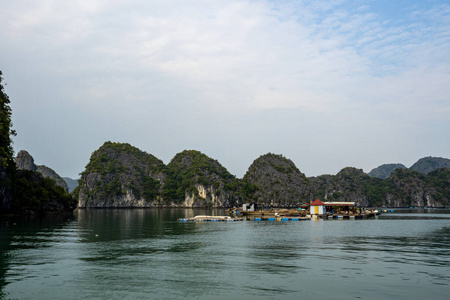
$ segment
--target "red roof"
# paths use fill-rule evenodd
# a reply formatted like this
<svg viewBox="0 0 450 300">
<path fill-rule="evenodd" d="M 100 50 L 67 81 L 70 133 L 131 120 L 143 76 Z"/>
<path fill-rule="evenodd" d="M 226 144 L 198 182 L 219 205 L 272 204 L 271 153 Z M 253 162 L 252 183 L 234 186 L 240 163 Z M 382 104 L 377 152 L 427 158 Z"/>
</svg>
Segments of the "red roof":
<svg viewBox="0 0 450 300">
<path fill-rule="evenodd" d="M 325 205 L 323 202 L 318 199 L 315 200 L 315 201 L 310 204 L 310 206 L 321 206 Z"/>
</svg>

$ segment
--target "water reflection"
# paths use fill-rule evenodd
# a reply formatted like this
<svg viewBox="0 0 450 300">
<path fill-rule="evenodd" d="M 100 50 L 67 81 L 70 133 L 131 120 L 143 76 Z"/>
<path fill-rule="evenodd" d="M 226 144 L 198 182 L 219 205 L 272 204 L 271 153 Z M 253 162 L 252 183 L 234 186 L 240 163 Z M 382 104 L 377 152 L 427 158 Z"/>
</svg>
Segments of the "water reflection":
<svg viewBox="0 0 450 300">
<path fill-rule="evenodd" d="M 333 298 L 347 299 L 364 295 L 367 299 L 398 298 L 420 299 L 431 295 L 436 298 L 445 298 L 450 277 L 450 229 L 447 216 L 431 219 L 386 218 L 377 220 L 281 222 L 204 222 L 198 223 L 178 222 L 177 219 L 202 214 L 224 215 L 222 210 L 211 211 L 174 209 L 97 209 L 76 211 L 74 219 L 21 221 L 14 226 L 1 221 L 0 298 L 46 298 L 50 289 L 54 298 L 92 299 L 155 298 L 284 298 L 297 299 L 301 297 L 320 299 L 329 298 L 330 294 L 323 287 L 323 281 L 333 293 Z"/>
<path fill-rule="evenodd" d="M 338 240 L 342 245 L 341 249 L 346 252 L 350 252 L 354 253 L 361 252 L 375 252 L 379 253 L 388 252 L 393 252 L 385 255 L 391 260 L 397 263 L 414 264 L 424 264 L 432 266 L 450 266 L 450 250 L 449 246 L 450 240 L 450 227 L 444 227 L 440 229 L 415 236 L 386 236 L 366 237 L 362 236 L 358 237 L 351 237 Z"/>
<path fill-rule="evenodd" d="M 191 234 L 195 232 L 195 226 L 190 226 L 176 221 L 180 218 L 188 218 L 200 214 L 206 214 L 207 211 L 199 209 L 83 209 L 76 212 L 79 227 L 83 233 L 83 241 L 88 242 L 108 241 L 130 239 L 135 239 L 156 237 L 160 237 L 168 235 L 178 235 Z M 214 215 L 223 215 L 223 210 L 208 211 Z"/>
<path fill-rule="evenodd" d="M 9 251 L 11 241 L 10 234 L 10 224 L 8 221 L 0 220 L 0 299 L 4 299 L 6 296 L 3 290 L 7 283 L 6 277 L 5 275 L 8 269 L 11 255 Z"/>
<path fill-rule="evenodd" d="M 0 217 L 0 299 L 5 299 L 9 296 L 5 289 L 6 286 L 15 280 L 20 280 L 24 275 L 30 278 L 38 276 L 27 273 L 27 265 L 34 266 L 45 264 L 45 262 L 37 261 L 30 262 L 17 257 L 17 253 L 24 250 L 32 250 L 51 247 L 52 244 L 61 237 L 65 235 L 63 227 L 68 223 L 73 222 L 73 215 L 60 215 L 56 216 L 28 216 Z"/>
</svg>

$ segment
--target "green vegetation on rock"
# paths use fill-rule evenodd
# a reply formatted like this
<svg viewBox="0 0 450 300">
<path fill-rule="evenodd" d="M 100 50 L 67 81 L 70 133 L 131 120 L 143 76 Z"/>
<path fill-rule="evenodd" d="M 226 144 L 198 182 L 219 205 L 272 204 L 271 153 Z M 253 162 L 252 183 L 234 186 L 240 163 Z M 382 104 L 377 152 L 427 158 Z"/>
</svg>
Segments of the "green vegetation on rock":
<svg viewBox="0 0 450 300">
<path fill-rule="evenodd" d="M 277 206 L 282 206 L 286 207 L 293 206 L 312 200 L 312 194 L 309 180 L 295 165 L 292 161 L 280 155 L 269 153 L 261 156 L 252 163 L 244 177 L 240 190 L 243 196 L 264 206 L 272 205 Z"/>
<path fill-rule="evenodd" d="M 13 186 L 13 201 L 11 209 L 14 212 L 19 212 L 29 214 L 42 214 L 53 213 L 70 212 L 76 208 L 76 203 L 72 197 L 68 195 L 64 188 L 58 185 L 54 179 L 43 177 L 40 173 L 27 170 L 18 170 L 15 175 L 15 178 Z"/>
<path fill-rule="evenodd" d="M 384 179 L 369 176 L 359 169 L 349 167 L 342 169 L 337 175 L 325 175 L 308 178 L 298 169 L 292 161 L 281 155 L 269 153 L 256 159 L 249 168 L 243 179 L 238 179 L 227 171 L 219 162 L 198 151 L 186 150 L 176 155 L 167 166 L 155 157 L 127 144 L 107 142 L 93 153 L 90 161 L 82 175 L 79 186 L 74 192 L 79 202 L 80 207 L 143 207 L 160 206 L 193 207 L 231 207 L 247 202 L 255 202 L 263 206 L 292 207 L 318 198 L 325 201 L 351 201 L 360 206 L 430 206 L 437 207 L 449 205 L 448 195 L 449 191 L 448 171 L 437 170 L 427 175 L 407 169 L 396 168 L 388 178 Z"/>
<path fill-rule="evenodd" d="M 348 201 L 355 202 L 361 206 L 376 206 L 397 207 L 424 206 L 441 207 L 449 205 L 450 182 L 449 177 L 450 169 L 446 168 L 436 170 L 426 175 L 413 170 L 402 168 L 398 168 L 386 179 L 370 177 L 361 170 L 353 168 L 345 168 L 336 175 L 324 175 L 312 178 L 316 197 L 330 201 Z"/>
<path fill-rule="evenodd" d="M 13 151 L 11 137 L 16 133 L 12 130 L 11 115 L 11 110 L 9 106 L 10 101 L 4 90 L 2 83 L 2 73 L 0 70 L 0 200 L 0 214 L 36 214 L 57 213 L 72 212 L 76 205 L 73 199 L 67 193 L 64 189 L 56 184 L 55 180 L 48 178 L 44 178 L 40 173 L 36 172 L 36 166 L 31 166 L 32 170 L 16 170 L 16 166 L 13 158 Z M 50 170 L 57 175 L 54 171 L 48 168 Z"/>
<path fill-rule="evenodd" d="M 186 206 L 193 207 L 226 206 L 238 204 L 239 198 L 237 194 L 240 182 L 216 161 L 197 151 L 187 150 L 177 154 L 167 166 L 153 156 L 127 144 L 107 142 L 93 153 L 85 171 L 81 175 L 80 185 L 73 193 L 79 201 L 79 207 L 109 207 L 113 206 L 124 207 Z"/>
<path fill-rule="evenodd" d="M 237 196 L 235 194 L 239 188 L 239 183 L 235 176 L 231 174 L 217 161 L 210 158 L 201 152 L 193 150 L 185 150 L 174 157 L 169 164 L 167 168 L 167 177 L 162 192 L 162 197 L 167 201 L 174 201 L 179 204 L 186 199 L 186 196 L 192 196 L 201 202 L 201 198 L 199 194 L 199 186 L 206 188 L 210 194 L 203 200 L 207 206 L 208 202 L 217 197 L 222 197 L 221 202 L 231 203 L 236 201 Z"/>
<path fill-rule="evenodd" d="M 4 88 L 2 83 L 3 77 L 0 69 L 0 200 L 0 211 L 10 209 L 12 198 L 12 188 L 11 190 L 13 173 L 15 169 L 13 158 L 13 151 L 11 137 L 15 133 L 12 128 L 10 101 L 8 95 L 4 92 Z"/>
<path fill-rule="evenodd" d="M 162 161 L 151 155 L 142 151 L 137 148 L 125 143 L 121 143 L 105 142 L 104 145 L 93 153 L 86 167 L 85 171 L 81 173 L 80 185 L 73 192 L 74 196 L 78 198 L 80 207 L 84 207 L 93 206 L 98 207 L 119 206 L 151 206 L 150 202 L 158 201 L 161 188 L 161 183 L 165 177 L 165 166 Z M 124 201 L 125 198 L 130 201 Z"/>
</svg>

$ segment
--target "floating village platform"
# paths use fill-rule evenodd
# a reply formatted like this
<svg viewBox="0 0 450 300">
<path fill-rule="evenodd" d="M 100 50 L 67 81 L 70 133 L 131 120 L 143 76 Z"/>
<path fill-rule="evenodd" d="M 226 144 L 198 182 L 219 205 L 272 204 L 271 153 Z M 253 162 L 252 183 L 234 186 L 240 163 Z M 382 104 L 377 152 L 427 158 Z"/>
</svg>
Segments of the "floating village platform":
<svg viewBox="0 0 450 300">
<path fill-rule="evenodd" d="M 256 217 L 252 220 L 257 221 L 302 221 L 311 220 L 311 218 L 309 217 L 296 217 L 280 216 L 277 216 L 273 217 Z"/>
<path fill-rule="evenodd" d="M 362 213 L 353 214 L 353 213 L 342 214 L 330 213 L 319 215 L 293 216 L 285 215 L 281 215 L 267 216 L 261 215 L 253 217 L 246 217 L 246 220 L 253 221 L 282 221 L 280 222 L 289 221 L 301 221 L 316 220 L 320 219 L 329 220 L 335 219 L 340 220 L 352 220 L 361 219 L 374 218 L 380 214 L 380 211 L 369 211 Z M 201 215 L 190 218 L 181 218 L 177 221 L 184 222 L 226 222 L 243 221 L 244 218 L 233 217 L 227 216 L 216 216 Z"/>
<path fill-rule="evenodd" d="M 183 218 L 177 219 L 181 222 L 228 222 L 241 221 L 244 219 L 242 218 L 235 218 L 228 216 L 214 216 L 200 215 L 190 218 Z"/>
<path fill-rule="evenodd" d="M 377 217 L 381 212 L 381 210 L 356 207 L 356 202 L 323 202 L 317 199 L 309 204 L 299 205 L 298 209 L 275 209 L 273 208 L 269 209 L 255 210 L 255 203 L 243 204 L 242 208 L 234 208 L 226 211 L 233 215 L 243 215 L 246 219 L 251 218 L 250 220 L 259 221 L 291 221 L 327 219 L 350 220 L 372 218 Z"/>
</svg>

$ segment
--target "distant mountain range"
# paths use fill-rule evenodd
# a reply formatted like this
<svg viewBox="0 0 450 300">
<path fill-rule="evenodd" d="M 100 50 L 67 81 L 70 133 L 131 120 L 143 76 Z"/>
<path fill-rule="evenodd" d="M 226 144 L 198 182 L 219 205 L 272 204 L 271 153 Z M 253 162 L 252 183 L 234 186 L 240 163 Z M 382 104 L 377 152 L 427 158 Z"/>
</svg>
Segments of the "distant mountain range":
<svg viewBox="0 0 450 300">
<path fill-rule="evenodd" d="M 420 159 L 409 168 L 412 170 L 417 171 L 424 174 L 427 174 L 435 170 L 442 168 L 450 168 L 450 159 L 443 158 L 439 157 L 426 157 Z M 384 164 L 372 170 L 368 174 L 369 176 L 384 179 L 388 178 L 396 169 L 407 169 L 403 164 L 398 163 L 396 164 Z"/>
<path fill-rule="evenodd" d="M 371 171 L 369 175 L 356 168 L 345 168 L 335 175 L 325 175 L 307 178 L 292 161 L 280 155 L 270 153 L 263 155 L 254 161 L 243 178 L 239 179 L 232 175 L 217 161 L 196 150 L 186 150 L 176 155 L 167 166 L 161 160 L 128 144 L 107 142 L 94 152 L 80 180 L 80 185 L 72 193 L 78 200 L 78 207 L 226 207 L 237 206 L 247 202 L 253 202 L 261 206 L 273 206 L 284 207 L 295 206 L 318 198 L 330 201 L 353 201 L 362 206 L 375 206 L 398 207 L 421 206 L 441 207 L 450 206 L 450 159 L 428 157 L 421 159 L 409 169 L 401 164 L 391 164 L 383 165 Z"/>
<path fill-rule="evenodd" d="M 298 169 L 292 161 L 282 155 L 269 153 L 261 156 L 252 163 L 242 179 L 238 179 L 217 161 L 198 151 L 186 150 L 178 153 L 167 166 L 156 157 L 128 144 L 107 142 L 93 153 L 80 180 L 62 178 L 48 167 L 35 165 L 32 157 L 25 151 L 20 151 L 16 158 L 17 169 L 39 172 L 45 177 L 53 179 L 76 199 L 80 208 L 89 207 L 226 207 L 239 206 L 247 202 L 253 202 L 260 206 L 291 207 L 312 201 L 317 198 L 329 201 L 352 201 L 362 206 L 406 207 L 415 206 L 450 207 L 450 159 L 435 157 L 426 157 L 419 160 L 408 169 L 402 164 L 383 164 L 367 174 L 361 170 L 351 167 L 345 168 L 335 175 L 324 175 L 308 178 Z"/>
</svg>

